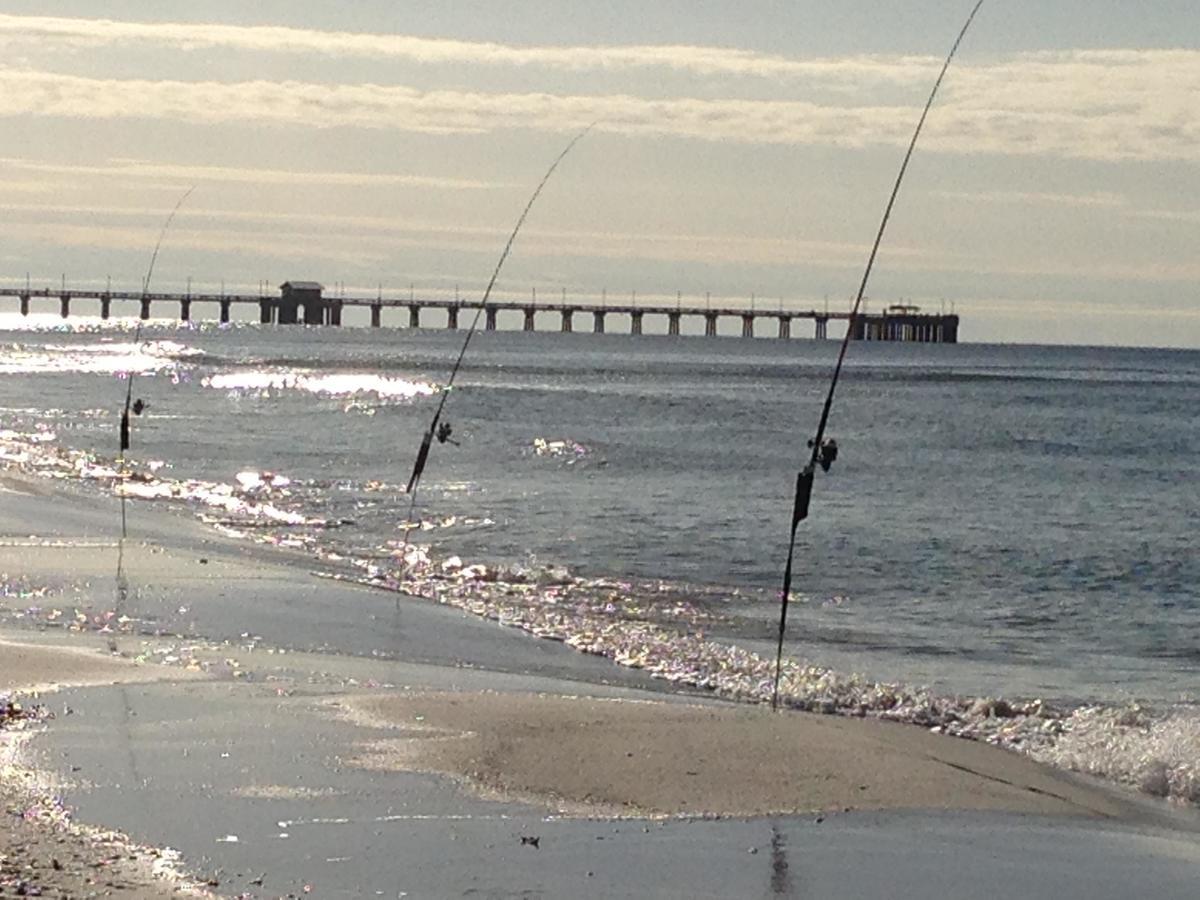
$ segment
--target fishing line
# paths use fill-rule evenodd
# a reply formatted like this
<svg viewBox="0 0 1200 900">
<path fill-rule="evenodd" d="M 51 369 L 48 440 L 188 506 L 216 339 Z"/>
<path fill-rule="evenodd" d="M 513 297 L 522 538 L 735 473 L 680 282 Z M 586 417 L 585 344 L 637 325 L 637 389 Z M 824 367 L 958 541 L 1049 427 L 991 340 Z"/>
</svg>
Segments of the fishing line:
<svg viewBox="0 0 1200 900">
<path fill-rule="evenodd" d="M 782 583 L 781 610 L 771 708 L 777 709 L 783 647 L 790 594 L 797 526 L 807 517 L 814 479 L 815 467 L 820 463 L 826 470 L 824 437 L 836 388 L 850 341 L 852 336 L 871 271 L 903 179 L 925 121 L 952 60 L 984 1 L 977 0 L 946 57 L 940 72 L 933 86 L 912 136 L 887 203 L 853 304 L 830 383 L 815 436 L 809 443 L 812 451 L 808 464 L 797 476 L 788 552 Z"/>
<path fill-rule="evenodd" d="M 553 161 L 532 193 L 511 232 L 496 265 L 472 320 L 428 428 L 423 436 L 406 490 L 410 497 L 410 505 L 404 533 L 402 559 L 407 554 L 418 488 L 435 435 L 443 442 L 449 437 L 448 426 L 444 438 L 438 432 L 438 426 L 447 401 L 471 340 L 476 331 L 481 316 L 488 304 L 490 295 L 517 236 L 534 204 L 545 186 L 559 165 L 581 139 L 599 123 L 593 122 L 573 137 Z"/>
<path fill-rule="evenodd" d="M 194 184 L 180 198 L 164 223 L 154 247 L 142 288 L 143 297 L 148 294 L 154 268 L 163 240 L 179 209 L 195 189 Z M 124 453 L 130 449 L 130 413 L 135 372 L 131 369 L 129 375 L 123 412 L 120 425 L 120 462 L 124 463 Z M 135 348 L 139 344 L 143 321 L 140 316 L 135 331 L 134 342 Z M 122 512 L 122 535 L 125 535 L 124 506 Z"/>
<path fill-rule="evenodd" d="M 128 595 L 128 583 L 123 570 L 124 546 L 127 535 L 127 497 L 124 485 L 127 476 L 126 453 L 130 448 L 131 427 L 130 416 L 131 409 L 138 415 L 141 411 L 141 400 L 135 407 L 132 396 L 136 374 L 135 367 L 131 367 L 128 374 L 127 389 L 119 429 L 119 453 L 118 458 L 119 476 L 122 487 L 120 494 L 121 520 L 121 535 L 118 545 L 118 555 L 116 581 L 116 610 L 121 609 Z M 194 184 L 180 198 L 163 224 L 154 247 L 142 286 L 143 298 L 148 294 L 155 264 L 165 236 L 180 208 L 195 189 Z M 133 342 L 135 350 L 140 343 L 143 321 L 139 316 Z"/>
<path fill-rule="evenodd" d="M 131 367 L 128 378 L 126 395 L 120 425 L 120 450 L 118 458 L 119 471 L 122 488 L 120 496 L 121 512 L 121 536 L 118 542 L 118 556 L 115 582 L 116 590 L 113 619 L 110 625 L 114 630 L 119 630 L 121 613 L 128 599 L 129 583 L 123 567 L 125 542 L 127 535 L 127 497 L 124 488 L 126 477 L 126 453 L 130 448 L 130 416 L 135 369 Z M 132 711 L 127 687 L 122 684 L 119 688 L 122 706 L 120 727 L 126 748 L 130 773 L 134 783 L 145 786 L 146 780 L 139 772 L 133 747 L 131 725 Z M 166 220 L 158 236 L 142 286 L 143 298 L 148 294 L 154 267 L 164 238 L 179 209 L 195 189 L 194 184 L 180 198 Z M 143 322 L 139 315 L 133 342 L 135 348 L 139 345 Z M 108 644 L 110 652 L 117 652 L 118 648 L 115 633 L 109 637 Z M 140 415 L 140 402 L 135 412 Z"/>
</svg>

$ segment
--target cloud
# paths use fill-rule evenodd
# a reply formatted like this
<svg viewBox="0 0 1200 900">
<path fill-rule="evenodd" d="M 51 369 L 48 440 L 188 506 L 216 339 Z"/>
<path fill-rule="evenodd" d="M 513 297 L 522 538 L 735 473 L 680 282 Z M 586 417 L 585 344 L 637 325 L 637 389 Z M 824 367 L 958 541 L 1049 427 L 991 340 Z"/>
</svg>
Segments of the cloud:
<svg viewBox="0 0 1200 900">
<path fill-rule="evenodd" d="M 941 130 L 948 139 L 956 130 L 961 140 L 971 141 L 973 129 L 985 125 L 991 141 L 1049 155 L 1109 160 L 1195 160 L 1200 158 L 1200 118 L 1196 114 L 1196 98 L 1200 91 L 1200 50 L 1097 50 L 1029 53 L 986 66 L 961 66 L 947 84 L 949 116 L 942 116 Z"/>
<path fill-rule="evenodd" d="M 508 233 L 508 226 L 444 224 L 399 217 L 190 207 L 180 214 L 170 236 L 172 245 L 196 249 L 255 253 L 265 257 L 330 259 L 355 264 L 378 264 L 404 250 L 455 252 L 492 257 Z M 620 262 L 654 262 L 857 270 L 866 259 L 867 243 L 804 240 L 755 235 L 708 233 L 650 233 L 532 227 L 521 232 L 520 255 L 526 258 L 576 257 Z M 1060 278 L 1157 283 L 1193 283 L 1200 279 L 1200 262 L 1189 258 L 1168 261 L 1070 260 L 1053 253 L 1045 258 L 1007 259 L 980 247 L 963 253 L 891 242 L 882 251 L 890 271 L 965 274 L 980 277 Z M 9 203 L 0 205 L 4 225 L 0 234 L 45 238 L 63 233 L 62 243 L 140 250 L 149 246 L 162 220 L 163 208 L 76 204 Z"/>
<path fill-rule="evenodd" d="M 212 123 L 261 120 L 267 123 L 393 129 L 438 134 L 473 133 L 517 126 L 564 133 L 600 117 L 608 130 L 629 135 L 665 135 L 724 141 L 862 146 L 903 143 L 941 59 L 930 56 L 864 56 L 793 58 L 738 48 L 670 45 L 540 46 L 277 27 L 0 15 L 0 42 L 18 46 L 36 60 L 55 47 L 83 48 L 144 46 L 177 50 L 221 48 L 240 52 L 355 57 L 454 67 L 456 84 L 463 84 L 463 66 L 599 73 L 644 72 L 648 93 L 659 90 L 653 70 L 671 70 L 720 79 L 758 78 L 775 99 L 650 98 L 634 95 L 503 94 L 464 90 L 418 90 L 396 85 L 250 81 L 237 83 L 89 79 L 10 69 L 3 74 L 0 114 L 160 118 Z M 1200 95 L 1200 51 L 1189 49 L 1108 49 L 1030 52 L 983 60 L 964 52 L 957 61 L 930 122 L 926 148 L 958 153 L 1032 154 L 1101 160 L 1197 160 L 1200 156 L 1200 118 L 1195 115 L 1195 98 Z M 838 97 L 837 105 L 819 105 L 815 97 Z M 895 105 L 897 90 L 912 98 L 907 105 Z"/>
<path fill-rule="evenodd" d="M 308 235 L 309 240 L 297 240 L 297 234 L 265 230 L 251 234 L 240 231 L 212 231 L 205 232 L 194 231 L 172 235 L 171 240 L 173 246 L 205 251 L 251 255 L 258 261 L 264 258 L 309 261 L 322 260 L 348 265 L 376 265 L 387 259 L 383 252 L 371 252 L 348 240 L 333 242 Z M 146 252 L 153 246 L 152 233 L 146 228 L 108 224 L 101 226 L 85 223 L 0 221 L 0 234 L 11 243 L 19 242 L 23 244 L 42 243 L 56 247 L 77 247 Z"/>
<path fill-rule="evenodd" d="M 432 134 L 480 134 L 502 129 L 524 129 L 565 135 L 599 119 L 598 130 L 633 137 L 669 137 L 736 143 L 863 147 L 906 144 L 917 116 L 917 106 L 872 103 L 833 105 L 800 100 L 676 98 L 654 99 L 628 94 L 495 93 L 458 90 L 419 90 L 401 85 L 257 81 L 233 82 L 87 78 L 40 71 L 0 69 L 0 116 L 45 116 L 81 119 L 150 119 L 209 125 L 231 124 L 382 129 Z M 1036 55 L 1032 71 L 1018 65 L 960 68 L 926 128 L 924 150 L 961 154 L 1039 155 L 1100 160 L 1200 160 L 1200 118 L 1194 115 L 1194 96 L 1200 96 L 1200 53 L 1160 51 L 1167 74 L 1155 70 L 1144 53 L 1120 54 Z M 1041 78 L 1043 67 L 1058 74 Z"/>
<path fill-rule="evenodd" d="M 0 116 L 28 115 L 89 119 L 141 118 L 209 124 L 302 125 L 310 127 L 355 127 L 439 134 L 482 133 L 501 128 L 529 128 L 541 131 L 572 132 L 599 118 L 598 129 L 630 135 L 669 135 L 710 140 L 780 143 L 832 142 L 857 145 L 899 139 L 911 125 L 911 109 L 824 107 L 807 102 L 694 99 L 651 100 L 629 95 L 558 95 L 546 93 L 493 93 L 447 90 L 421 91 L 404 86 L 371 84 L 331 85 L 292 81 L 204 82 L 128 79 L 98 79 L 44 72 L 0 69 Z"/>
<path fill-rule="evenodd" d="M 342 265 L 378 271 L 400 260 L 427 259 L 433 253 L 461 254 L 482 260 L 477 267 L 465 261 L 455 271 L 485 273 L 508 232 L 508 226 L 445 224 L 395 217 L 192 207 L 182 211 L 168 239 L 173 259 L 186 250 L 247 257 L 259 268 L 271 260 Z M 621 284 L 643 262 L 715 266 L 753 266 L 764 270 L 850 273 L 847 285 L 866 259 L 867 243 L 804 240 L 739 234 L 621 232 L 532 226 L 521 233 L 519 255 L 525 260 L 552 260 L 567 257 L 612 262 L 611 283 Z M 982 286 L 1001 278 L 1034 279 L 1057 278 L 1086 283 L 1195 284 L 1200 278 L 1200 261 L 1184 258 L 1154 261 L 1065 259 L 1053 252 L 1042 258 L 1009 259 L 985 246 L 954 253 L 938 248 L 890 243 L 882 250 L 888 271 L 963 276 Z M 164 208 L 93 205 L 58 205 L 30 202 L 0 204 L 0 234 L 9 244 L 100 248 L 145 254 L 160 227 Z"/>
<path fill-rule="evenodd" d="M 2 179 L 0 183 L 0 196 L 19 193 L 24 194 L 53 194 L 59 189 L 59 185 L 54 181 L 22 180 Z"/>
<path fill-rule="evenodd" d="M 961 305 L 971 317 L 981 312 L 997 316 L 1028 320 L 1032 316 L 1057 318 L 1066 315 L 1110 318 L 1117 317 L 1143 321 L 1149 318 L 1200 319 L 1200 307 L 1181 305 L 1173 305 L 1168 301 L 1157 300 L 1154 304 L 1142 303 L 1137 304 L 1104 302 L 1093 299 L 1066 299 L 1056 296 L 1034 296 L 1023 298 L 999 297 L 982 297 L 961 301 Z"/>
<path fill-rule="evenodd" d="M 1169 222 L 1196 225 L 1200 225 L 1200 211 L 1192 210 L 1149 209 L 1134 211 L 1133 215 L 1139 218 Z"/>
<path fill-rule="evenodd" d="M 270 253 L 282 238 L 293 252 L 300 246 L 357 248 L 375 258 L 403 247 L 494 255 L 503 244 L 510 226 L 443 224 L 402 217 L 190 207 L 177 217 L 170 239 L 173 244 L 209 249 L 220 247 L 257 248 Z M 573 256 L 596 259 L 790 266 L 800 263 L 825 266 L 859 265 L 866 259 L 866 243 L 806 240 L 738 234 L 621 232 L 581 229 L 560 229 L 531 226 L 521 232 L 521 253 L 525 256 Z M 50 234 L 63 223 L 78 238 L 83 235 L 97 245 L 125 249 L 145 247 L 161 224 L 164 208 L 82 204 L 8 203 L 0 205 L 0 214 L 13 228 L 29 227 L 41 235 Z M 920 268 L 933 263 L 922 250 L 894 243 L 886 253 L 895 265 Z"/>
<path fill-rule="evenodd" d="M 293 184 L 343 186 L 388 187 L 393 186 L 461 190 L 476 190 L 510 186 L 510 185 L 447 177 L 329 171 L 296 171 L 254 168 L 165 164 L 151 161 L 115 158 L 102 165 L 61 164 L 18 158 L 0 158 L 0 165 L 10 169 L 71 176 L 130 177 L 152 179 L 178 179 L 182 181 L 207 181 L 272 185 L 289 185 Z"/>
<path fill-rule="evenodd" d="M 1105 282 L 1121 281 L 1151 283 L 1173 283 L 1190 284 L 1200 280 L 1200 262 L 1189 259 L 1177 259 L 1170 262 L 1147 261 L 1143 262 L 1114 259 L 1068 261 L 1052 258 L 1041 260 L 1021 261 L 999 260 L 961 269 L 951 266 L 930 268 L 946 271 L 972 271 L 980 275 L 989 273 L 1008 276 L 1022 276 L 1036 278 L 1056 277 L 1077 280 Z"/>
<path fill-rule="evenodd" d="M 1092 192 L 1084 194 L 1069 194 L 1061 193 L 989 190 L 973 191 L 959 191 L 935 190 L 930 192 L 931 196 L 957 200 L 965 200 L 973 203 L 984 202 L 1003 204 L 1035 204 L 1077 207 L 1095 207 L 1114 208 L 1124 206 L 1127 201 L 1120 195 L 1109 192 Z"/>
<path fill-rule="evenodd" d="M 575 71 L 608 71 L 663 68 L 705 75 L 751 76 L 761 78 L 812 78 L 832 82 L 870 79 L 903 84 L 927 81 L 941 62 L 933 57 L 856 57 L 801 60 L 733 48 L 671 45 L 587 46 L 522 46 L 399 35 L 325 31 L 272 26 L 240 26 L 199 23 L 142 23 L 95 19 L 0 15 L 0 40 L 36 44 L 40 49 L 55 44 L 71 47 L 149 45 L 189 50 L 220 48 L 253 53 L 269 52 L 397 60 L 419 64 L 537 67 Z"/>
</svg>

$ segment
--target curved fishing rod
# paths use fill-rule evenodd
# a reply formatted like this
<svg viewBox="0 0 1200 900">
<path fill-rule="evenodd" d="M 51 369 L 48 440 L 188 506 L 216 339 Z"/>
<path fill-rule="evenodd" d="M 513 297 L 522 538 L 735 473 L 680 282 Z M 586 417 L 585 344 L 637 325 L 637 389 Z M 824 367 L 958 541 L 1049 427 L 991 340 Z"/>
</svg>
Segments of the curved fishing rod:
<svg viewBox="0 0 1200 900">
<path fill-rule="evenodd" d="M 121 534 L 118 544 L 115 609 L 122 610 L 128 597 L 129 587 L 123 568 L 124 545 L 127 535 L 127 496 L 123 489 L 120 495 L 121 521 Z M 125 474 L 125 453 L 130 449 L 130 414 L 132 403 L 133 385 L 136 375 L 132 367 L 129 373 L 125 400 L 120 425 L 120 451 L 118 457 L 121 476 Z M 179 209 L 195 189 L 194 184 L 180 198 L 165 221 L 157 239 L 142 286 L 143 297 L 148 293 L 154 267 L 164 238 Z M 140 316 L 134 334 L 135 348 L 140 341 L 143 323 Z M 116 641 L 110 638 L 110 650 L 116 651 Z M 134 410 L 135 414 L 140 414 L 140 400 Z"/>
<path fill-rule="evenodd" d="M 819 463 L 826 471 L 836 453 L 835 447 L 831 455 L 825 445 L 824 438 L 836 388 L 850 341 L 852 337 L 871 271 L 902 182 L 923 126 L 951 62 L 984 1 L 977 0 L 946 57 L 940 72 L 933 86 L 912 136 L 887 203 L 853 304 L 830 383 L 815 436 L 809 443 L 812 452 L 808 464 L 797 476 L 788 553 L 783 578 L 777 652 L 771 706 L 777 708 L 784 636 L 791 586 L 796 534 L 799 523 L 807 517 L 816 467 Z"/>
<path fill-rule="evenodd" d="M 419 485 L 433 440 L 438 433 L 438 426 L 447 401 L 471 340 L 476 331 L 480 317 L 489 302 L 490 295 L 519 232 L 539 195 L 559 165 L 581 139 L 599 123 L 593 122 L 576 134 L 553 161 L 532 193 L 508 238 L 477 308 L 428 428 L 424 434 L 406 490 L 410 497 L 410 506 L 407 518 L 402 552 L 407 553 L 409 535 L 413 524 L 412 520 Z M 439 437 L 442 441 L 448 438 L 448 430 L 445 438 Z"/>
<path fill-rule="evenodd" d="M 180 198 L 166 220 L 158 236 L 143 283 L 142 293 L 147 295 L 155 265 L 163 240 L 173 220 L 181 207 L 195 189 L 194 184 Z M 130 447 L 130 422 L 129 418 L 135 374 L 131 369 L 127 385 L 127 390 L 120 427 L 120 458 L 123 462 L 125 453 Z M 140 317 L 135 330 L 134 343 L 136 347 L 139 341 L 143 323 Z M 125 530 L 123 516 L 123 535 Z"/>
<path fill-rule="evenodd" d="M 124 544 L 127 536 L 127 498 L 123 490 L 121 496 L 121 537 L 118 543 L 118 556 L 116 578 L 116 593 L 114 610 L 118 612 L 123 609 L 128 598 L 129 584 L 123 569 Z M 157 239 L 142 286 L 143 297 L 148 293 L 153 270 L 164 238 L 175 216 L 183 204 L 195 189 L 194 184 L 180 198 L 165 221 Z M 125 400 L 120 426 L 120 446 L 119 461 L 124 475 L 125 452 L 130 448 L 130 413 L 135 372 L 130 369 Z M 126 688 L 123 684 L 120 688 L 123 712 L 121 722 L 123 737 L 129 754 L 132 773 L 135 779 L 140 781 L 134 760 L 132 749 L 130 726 L 131 709 Z M 139 344 L 143 322 L 139 315 L 134 338 L 135 347 Z M 114 636 L 110 636 L 108 643 L 109 651 L 116 653 L 118 646 Z"/>
<path fill-rule="evenodd" d="M 126 394 L 119 429 L 119 451 L 118 460 L 123 473 L 126 453 L 130 448 L 130 415 L 132 403 L 133 385 L 137 374 L 131 369 L 128 377 Z M 154 247 L 143 283 L 142 291 L 143 295 L 148 293 L 155 264 L 165 236 L 173 220 L 181 207 L 195 189 L 193 184 L 180 198 L 163 224 Z M 121 496 L 121 541 L 119 545 L 118 566 L 118 584 L 122 579 L 123 542 L 127 535 L 126 498 L 123 490 Z M 138 346 L 143 324 L 140 316 L 134 334 L 134 346 Z"/>
</svg>

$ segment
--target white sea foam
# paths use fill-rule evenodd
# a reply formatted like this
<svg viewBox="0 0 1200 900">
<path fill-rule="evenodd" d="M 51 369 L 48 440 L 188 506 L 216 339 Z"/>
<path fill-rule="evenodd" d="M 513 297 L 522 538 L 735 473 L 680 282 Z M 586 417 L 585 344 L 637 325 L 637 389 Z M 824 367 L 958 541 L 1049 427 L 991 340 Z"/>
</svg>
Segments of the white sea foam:
<svg viewBox="0 0 1200 900">
<path fill-rule="evenodd" d="M 277 487 L 285 487 L 291 484 L 291 480 L 285 476 L 269 472 L 245 471 L 238 473 L 235 478 L 242 490 L 249 492 Z"/>
<path fill-rule="evenodd" d="M 285 372 L 260 370 L 249 370 L 238 372 L 222 373 L 206 377 L 202 383 L 207 387 L 234 392 L 264 394 L 285 391 L 301 391 L 335 397 L 349 397 L 366 394 L 388 399 L 410 399 L 434 394 L 438 388 L 431 384 L 365 373 L 359 374 L 349 373 L 323 374 L 310 371 Z"/>
<path fill-rule="evenodd" d="M 542 437 L 538 437 L 533 440 L 532 447 L 533 453 L 538 456 L 575 458 L 587 455 L 590 451 L 585 445 L 569 439 L 556 439 L 548 440 Z"/>
<path fill-rule="evenodd" d="M 324 525 L 324 520 L 283 508 L 273 503 L 250 499 L 236 491 L 231 485 L 194 480 L 178 481 L 147 478 L 143 480 L 118 480 L 113 489 L 120 496 L 148 500 L 172 500 L 189 501 L 250 523 L 257 521 L 289 526 L 312 525 Z"/>
<path fill-rule="evenodd" d="M 560 567 L 504 568 L 465 564 L 458 556 L 439 560 L 423 547 L 410 545 L 394 551 L 398 569 L 373 560 L 349 560 L 362 569 L 368 583 L 422 596 L 628 666 L 669 681 L 706 689 L 731 699 L 767 703 L 773 691 L 773 662 L 735 645 L 706 638 L 710 615 L 684 601 L 667 608 L 618 581 L 577 578 Z M 1094 774 L 1157 796 L 1200 803 L 1200 712 L 1193 707 L 1162 712 L 1139 706 L 1056 709 L 1038 700 L 1025 701 L 940 695 L 924 688 L 881 682 L 786 658 L 779 687 L 782 705 L 805 711 L 885 719 L 926 727 L 938 733 L 987 742 L 1067 769 Z"/>
<path fill-rule="evenodd" d="M 1086 707 L 1075 710 L 1065 719 L 1063 732 L 1052 744 L 1035 750 L 1032 755 L 1054 765 L 1120 782 L 1152 795 L 1200 802 L 1200 710 L 1191 705 L 1160 712 L 1135 704 L 1120 708 Z"/>
<path fill-rule="evenodd" d="M 152 461 L 141 471 L 125 471 L 113 461 L 86 452 L 60 447 L 44 437 L 47 432 L 41 431 L 28 434 L 7 430 L 0 432 L 0 459 L 16 463 L 45 476 L 111 483 L 113 492 L 119 496 L 142 500 L 183 501 L 217 511 L 241 524 L 270 524 L 286 526 L 325 525 L 325 519 L 309 516 L 281 504 L 288 499 L 287 487 L 291 479 L 272 473 L 240 472 L 238 486 L 193 479 L 173 480 L 152 474 L 164 468 L 162 461 Z"/>
<path fill-rule="evenodd" d="M 47 430 L 41 430 L 33 432 L 19 432 L 5 429 L 0 431 L 0 440 L 12 442 L 20 442 L 24 441 L 37 444 L 40 443 L 52 443 L 56 440 L 57 436 L 54 432 Z"/>
</svg>

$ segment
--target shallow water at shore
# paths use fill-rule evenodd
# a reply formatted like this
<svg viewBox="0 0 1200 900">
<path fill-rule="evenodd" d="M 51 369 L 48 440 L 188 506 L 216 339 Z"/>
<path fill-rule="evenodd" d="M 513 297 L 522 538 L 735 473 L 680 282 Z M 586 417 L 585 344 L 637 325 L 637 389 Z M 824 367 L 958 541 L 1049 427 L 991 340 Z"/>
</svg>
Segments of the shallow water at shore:
<svg viewBox="0 0 1200 900">
<path fill-rule="evenodd" d="M 131 516 L 144 501 L 190 508 L 221 531 L 310 553 L 333 575 L 412 591 L 676 680 L 761 700 L 777 607 L 773 588 L 798 447 L 819 402 L 833 347 L 819 344 L 484 334 L 448 409 L 462 447 L 436 446 L 408 548 L 403 543 L 408 502 L 402 488 L 455 336 L 435 333 L 247 329 L 150 329 L 142 346 L 120 333 L 11 333 L 1 445 L 9 465 L 132 497 Z M 1187 405 L 1200 379 L 1198 354 L 1078 349 L 856 346 L 835 424 L 844 459 L 818 486 L 813 519 L 805 525 L 789 654 L 815 662 L 784 683 L 798 705 L 896 716 L 1066 754 L 1060 731 L 1087 731 L 1063 760 L 1077 769 L 1106 765 L 1118 779 L 1185 797 L 1195 792 L 1188 756 L 1200 730 L 1192 705 L 1198 559 L 1187 551 L 1196 515 L 1176 487 L 1194 477 L 1200 433 Z M 149 410 L 134 423 L 133 479 L 115 479 L 115 424 L 128 370 Z M 1000 695 L 1019 706 L 1042 697 L 1055 716 L 969 716 L 974 697 Z M 1137 700 L 1160 709 L 1120 719 Z"/>
</svg>

